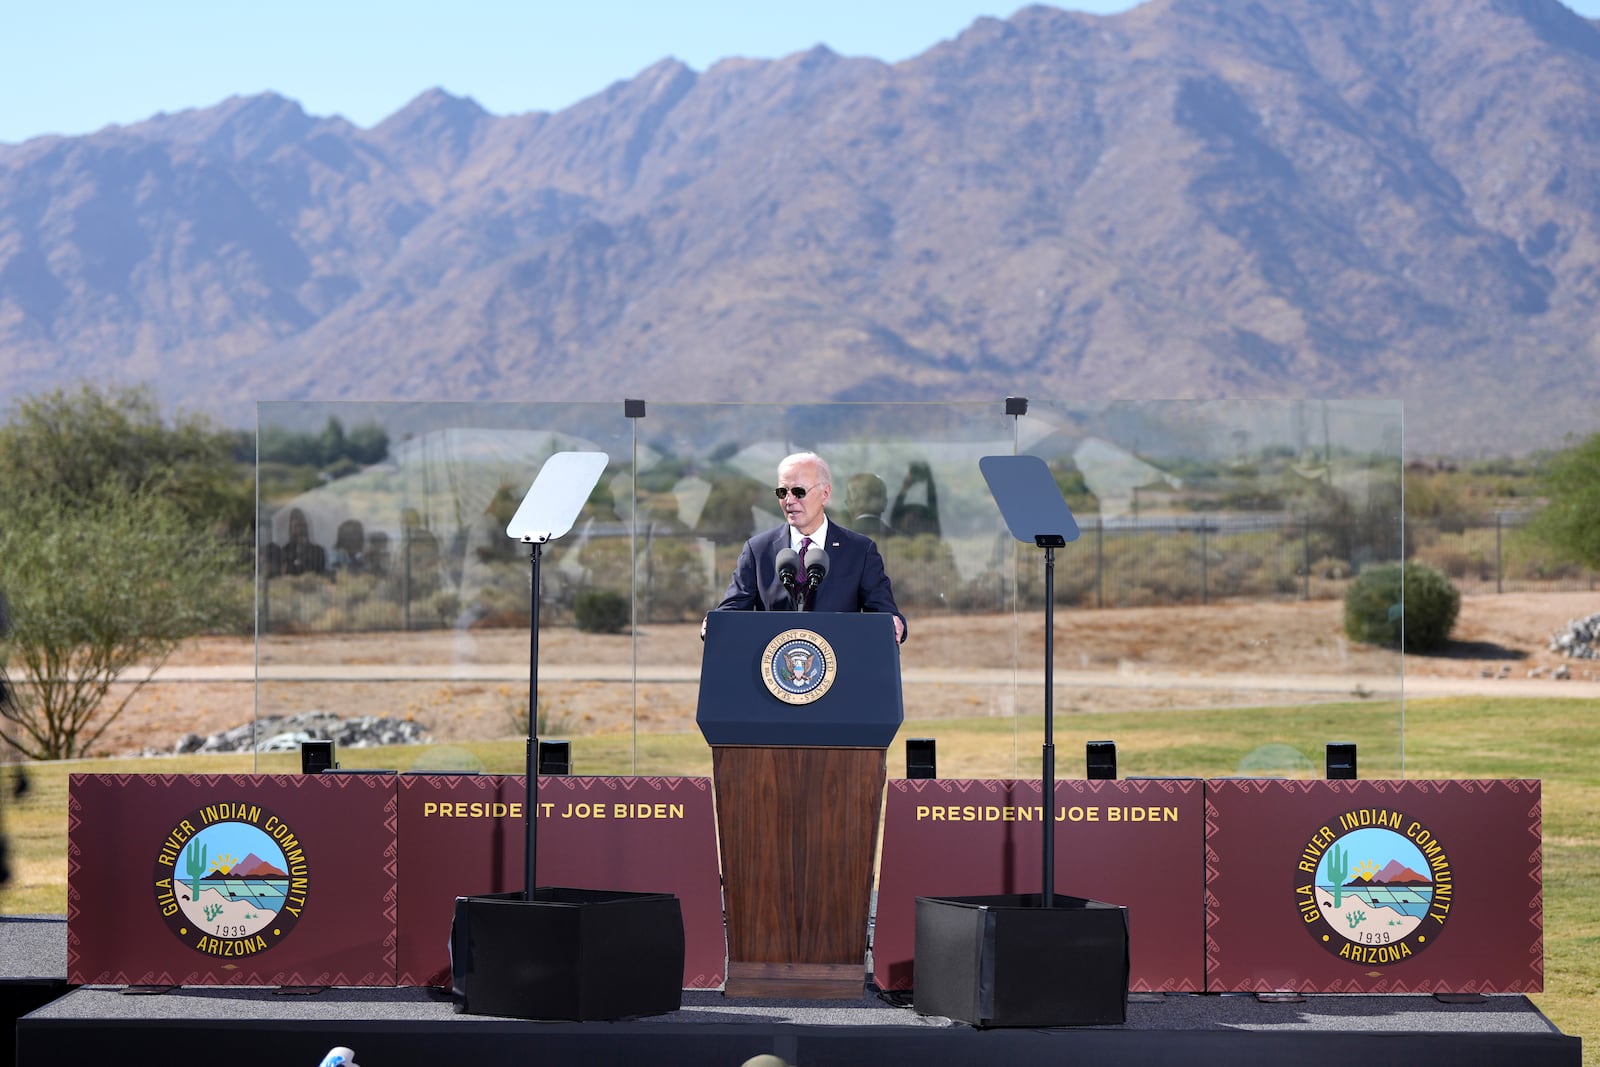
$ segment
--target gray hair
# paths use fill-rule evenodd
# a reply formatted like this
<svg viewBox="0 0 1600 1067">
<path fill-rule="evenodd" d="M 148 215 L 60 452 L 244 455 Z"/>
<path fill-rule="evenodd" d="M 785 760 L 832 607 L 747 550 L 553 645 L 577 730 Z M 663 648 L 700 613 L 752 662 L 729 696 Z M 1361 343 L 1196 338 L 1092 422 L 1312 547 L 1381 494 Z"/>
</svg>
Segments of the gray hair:
<svg viewBox="0 0 1600 1067">
<path fill-rule="evenodd" d="M 777 466 L 780 471 L 785 466 L 797 463 L 813 464 L 820 473 L 819 485 L 832 486 L 831 471 L 825 460 L 818 454 L 809 451 L 795 453 L 785 457 Z"/>
</svg>

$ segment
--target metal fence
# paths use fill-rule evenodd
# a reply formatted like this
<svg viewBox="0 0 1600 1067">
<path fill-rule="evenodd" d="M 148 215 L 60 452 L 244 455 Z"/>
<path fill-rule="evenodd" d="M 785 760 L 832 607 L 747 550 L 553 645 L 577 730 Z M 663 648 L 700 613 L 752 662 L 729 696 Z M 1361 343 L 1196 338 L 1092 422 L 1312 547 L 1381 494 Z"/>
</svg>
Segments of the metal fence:
<svg viewBox="0 0 1600 1067">
<path fill-rule="evenodd" d="M 1408 521 L 1408 539 L 1411 559 L 1432 566 L 1447 575 L 1464 596 L 1521 592 L 1594 591 L 1597 587 L 1597 572 L 1577 564 L 1556 561 L 1548 548 L 1525 533 L 1529 512 L 1497 512 L 1493 517 L 1472 521 Z"/>
<path fill-rule="evenodd" d="M 1234 515 L 1180 520 L 1147 520 L 1105 528 L 1089 519 L 1076 553 L 1062 555 L 1057 574 L 1058 598 L 1087 608 L 1245 600 L 1339 599 L 1355 573 L 1373 561 L 1345 548 L 1363 543 L 1349 528 L 1314 521 L 1309 517 L 1262 519 Z M 1477 522 L 1407 521 L 1405 535 L 1408 558 L 1442 571 L 1463 595 L 1596 590 L 1597 571 L 1554 560 L 1548 548 L 1525 535 L 1526 513 L 1505 513 Z"/>
</svg>

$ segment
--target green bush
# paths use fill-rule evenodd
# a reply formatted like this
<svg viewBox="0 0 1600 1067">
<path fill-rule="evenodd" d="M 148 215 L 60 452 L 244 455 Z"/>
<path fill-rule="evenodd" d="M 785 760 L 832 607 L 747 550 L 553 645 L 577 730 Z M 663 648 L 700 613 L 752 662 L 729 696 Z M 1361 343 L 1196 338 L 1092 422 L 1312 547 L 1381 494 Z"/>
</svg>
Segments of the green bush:
<svg viewBox="0 0 1600 1067">
<path fill-rule="evenodd" d="M 1408 561 L 1403 568 L 1396 563 L 1365 568 L 1347 588 L 1344 604 L 1344 625 L 1347 636 L 1356 641 L 1388 647 L 1401 647 L 1402 629 L 1405 650 L 1417 652 L 1434 652 L 1446 647 L 1459 610 L 1460 593 L 1445 575 L 1432 567 Z"/>
<path fill-rule="evenodd" d="M 617 633 L 629 624 L 630 608 L 628 598 L 612 590 L 593 588 L 585 588 L 577 594 L 574 605 L 575 624 L 580 631 L 591 633 Z"/>
</svg>

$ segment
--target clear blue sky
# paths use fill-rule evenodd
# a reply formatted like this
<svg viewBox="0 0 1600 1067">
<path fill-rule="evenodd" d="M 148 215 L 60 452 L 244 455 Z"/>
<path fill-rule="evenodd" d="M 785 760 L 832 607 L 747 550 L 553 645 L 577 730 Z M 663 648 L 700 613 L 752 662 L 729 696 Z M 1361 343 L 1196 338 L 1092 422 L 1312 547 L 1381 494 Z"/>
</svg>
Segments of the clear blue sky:
<svg viewBox="0 0 1600 1067">
<path fill-rule="evenodd" d="M 49 132 L 73 135 L 269 90 L 293 98 L 314 116 L 337 115 L 369 127 L 430 87 L 473 98 L 494 114 L 561 109 L 670 55 L 701 71 L 724 56 L 776 58 L 824 43 L 839 53 L 899 61 L 955 35 L 982 15 L 1009 17 L 1024 0 L 699 0 L 408 0 L 278 0 L 268 3 L 233 0 L 0 0 L 0 142 L 14 143 Z M 1065 0 L 1056 6 L 1105 14 L 1134 6 L 1133 0 Z M 1585 17 L 1600 17 L 1600 0 L 1565 0 Z"/>
</svg>

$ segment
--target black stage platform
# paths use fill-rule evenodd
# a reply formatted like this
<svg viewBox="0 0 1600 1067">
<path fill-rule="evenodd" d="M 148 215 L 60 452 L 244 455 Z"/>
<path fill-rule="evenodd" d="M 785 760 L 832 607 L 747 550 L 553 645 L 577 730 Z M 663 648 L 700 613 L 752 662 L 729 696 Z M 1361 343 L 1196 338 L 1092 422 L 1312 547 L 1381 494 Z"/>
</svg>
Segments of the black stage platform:
<svg viewBox="0 0 1600 1067">
<path fill-rule="evenodd" d="M 553 1023 L 464 1015 L 447 995 L 426 989 L 340 988 L 307 993 L 255 988 L 190 987 L 143 995 L 117 987 L 65 988 L 65 919 L 0 918 L 0 980 L 49 998 L 16 1021 L 16 1062 L 23 1065 L 108 1062 L 225 1062 L 231 1067 L 315 1065 L 332 1045 L 350 1046 L 363 1067 L 403 1067 L 478 1062 L 602 1065 L 641 1064 L 735 1067 L 756 1054 L 773 1053 L 798 1067 L 830 1065 L 1060 1064 L 1221 1065 L 1292 1062 L 1298 1067 L 1415 1067 L 1426 1064 L 1581 1067 L 1581 1040 L 1559 1033 L 1525 997 L 1441 998 L 1426 996 L 1314 996 L 1288 1003 L 1265 1003 L 1252 996 L 1134 995 L 1124 1026 L 979 1030 L 947 1019 L 924 1017 L 864 991 L 860 1000 L 813 1003 L 725 998 L 720 992 L 685 991 L 682 1009 L 668 1015 L 613 1023 Z"/>
</svg>

